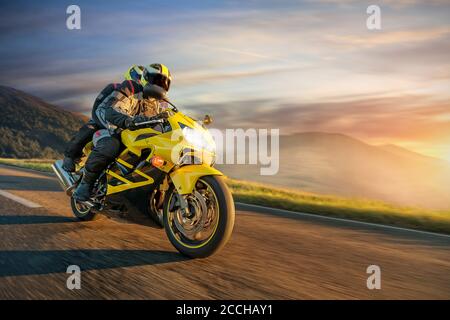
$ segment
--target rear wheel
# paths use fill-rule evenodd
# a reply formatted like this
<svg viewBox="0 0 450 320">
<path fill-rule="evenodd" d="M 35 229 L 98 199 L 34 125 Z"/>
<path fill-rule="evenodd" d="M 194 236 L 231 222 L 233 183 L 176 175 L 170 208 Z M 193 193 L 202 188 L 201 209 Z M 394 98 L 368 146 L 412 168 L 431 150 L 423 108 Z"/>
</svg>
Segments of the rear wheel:
<svg viewBox="0 0 450 320">
<path fill-rule="evenodd" d="M 79 220 L 88 221 L 92 220 L 95 218 L 97 211 L 96 213 L 95 209 L 83 203 L 76 200 L 72 197 L 71 198 L 71 207 L 74 214 Z"/>
<path fill-rule="evenodd" d="M 222 177 L 218 176 L 204 176 L 199 179 L 192 193 L 183 196 L 187 204 L 187 209 L 184 213 L 180 207 L 180 196 L 172 184 L 165 198 L 164 209 L 164 225 L 167 236 L 176 249 L 184 255 L 194 258 L 202 258 L 207 257 L 219 251 L 226 244 L 230 237 L 234 226 L 235 212 L 234 203 L 231 194 Z"/>
<path fill-rule="evenodd" d="M 97 214 L 98 210 L 97 211 L 98 205 L 92 206 L 87 205 L 86 203 L 75 200 L 71 195 L 71 207 L 74 214 L 79 220 L 87 221 L 94 220 Z M 96 182 L 93 189 L 93 197 L 98 201 L 98 199 L 104 199 L 106 192 L 107 184 L 106 175 L 103 173 Z M 77 185 L 78 184 L 74 185 L 74 190 Z"/>
</svg>

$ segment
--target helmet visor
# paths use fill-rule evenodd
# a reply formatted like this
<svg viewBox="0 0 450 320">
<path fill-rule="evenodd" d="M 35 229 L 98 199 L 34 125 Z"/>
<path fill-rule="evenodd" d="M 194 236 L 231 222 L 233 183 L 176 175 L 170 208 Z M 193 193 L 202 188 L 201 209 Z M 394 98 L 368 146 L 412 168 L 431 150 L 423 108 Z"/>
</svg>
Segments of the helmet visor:
<svg viewBox="0 0 450 320">
<path fill-rule="evenodd" d="M 138 82 L 140 79 L 140 75 L 137 71 L 137 70 L 133 68 L 134 69 L 130 70 L 130 78 L 133 80 Z"/>
<path fill-rule="evenodd" d="M 170 87 L 170 82 L 171 82 L 169 78 L 161 74 L 157 73 L 151 73 L 146 70 L 145 69 L 144 76 L 145 80 L 150 84 L 156 85 L 163 88 L 164 90 L 168 91 Z"/>
</svg>

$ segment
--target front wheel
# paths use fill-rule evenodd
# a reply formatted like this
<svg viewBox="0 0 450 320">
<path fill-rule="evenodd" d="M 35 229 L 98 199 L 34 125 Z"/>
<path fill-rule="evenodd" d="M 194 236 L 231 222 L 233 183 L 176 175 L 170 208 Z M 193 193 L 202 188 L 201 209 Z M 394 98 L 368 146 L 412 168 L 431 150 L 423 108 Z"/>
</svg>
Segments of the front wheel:
<svg viewBox="0 0 450 320">
<path fill-rule="evenodd" d="M 219 251 L 226 244 L 230 237 L 233 229 L 235 217 L 235 210 L 232 196 L 222 177 L 218 176 L 204 176 L 199 179 L 192 193 L 183 196 L 187 204 L 187 209 L 184 213 L 180 207 L 180 197 L 173 185 L 169 189 L 165 199 L 163 220 L 166 233 L 170 241 L 179 252 L 192 258 L 205 258 Z"/>
</svg>

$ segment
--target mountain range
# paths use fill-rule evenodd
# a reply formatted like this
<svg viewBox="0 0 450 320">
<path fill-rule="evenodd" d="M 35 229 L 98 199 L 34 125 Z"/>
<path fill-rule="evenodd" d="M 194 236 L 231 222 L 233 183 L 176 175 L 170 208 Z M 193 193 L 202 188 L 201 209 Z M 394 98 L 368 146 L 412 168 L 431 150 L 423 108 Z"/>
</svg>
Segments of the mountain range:
<svg viewBox="0 0 450 320">
<path fill-rule="evenodd" d="M 423 155 L 395 145 L 374 146 L 343 134 L 318 132 L 304 132 L 280 137 L 279 170 L 277 174 L 272 176 L 266 176 L 260 175 L 260 165 L 220 165 L 219 168 L 233 178 L 248 180 L 320 193 L 363 198 L 378 199 L 398 204 L 428 207 L 433 208 L 450 208 L 450 163 L 444 160 Z"/>
<path fill-rule="evenodd" d="M 301 132 L 294 134 L 280 136 L 279 169 L 278 174 L 271 176 L 261 176 L 259 165 L 218 165 L 229 177 L 326 194 L 377 199 L 400 204 L 437 208 L 450 208 L 450 162 L 426 156 L 395 145 L 374 146 L 349 136 L 337 133 L 311 132 Z M 60 158 L 69 139 L 87 119 L 83 115 L 72 113 L 26 93 L 9 87 L 0 86 L 0 157 L 19 158 Z"/>
</svg>

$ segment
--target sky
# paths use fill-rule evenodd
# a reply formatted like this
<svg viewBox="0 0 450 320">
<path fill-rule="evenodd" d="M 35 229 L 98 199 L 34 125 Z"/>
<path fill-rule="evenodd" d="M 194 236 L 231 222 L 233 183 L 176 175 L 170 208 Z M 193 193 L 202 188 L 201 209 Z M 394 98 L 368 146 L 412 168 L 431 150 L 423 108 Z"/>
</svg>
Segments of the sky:
<svg viewBox="0 0 450 320">
<path fill-rule="evenodd" d="M 107 83 L 122 81 L 123 72 L 131 65 L 158 62 L 168 65 L 174 77 L 170 94 L 171 99 L 183 109 L 196 115 L 211 114 L 220 128 L 279 128 L 281 134 L 311 131 L 335 132 L 344 133 L 372 144 L 396 144 L 418 152 L 450 160 L 450 1 L 387 0 L 355 1 L 351 0 L 281 1 L 76 1 L 0 1 L 0 84 L 23 90 L 69 110 L 89 114 L 94 98 Z M 81 30 L 68 30 L 66 26 L 66 8 L 73 3 L 81 8 Z M 381 30 L 367 30 L 367 7 L 374 4 L 381 8 Z"/>
</svg>

